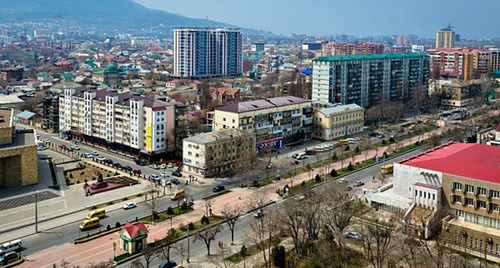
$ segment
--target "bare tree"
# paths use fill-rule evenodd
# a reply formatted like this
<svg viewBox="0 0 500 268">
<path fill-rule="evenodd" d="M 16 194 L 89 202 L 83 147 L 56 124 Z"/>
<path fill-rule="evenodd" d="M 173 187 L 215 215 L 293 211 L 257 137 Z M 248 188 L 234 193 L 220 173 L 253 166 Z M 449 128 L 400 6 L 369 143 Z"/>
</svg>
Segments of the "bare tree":
<svg viewBox="0 0 500 268">
<path fill-rule="evenodd" d="M 350 202 L 351 194 L 347 191 L 345 187 L 339 187 L 333 184 L 325 186 L 323 193 L 322 213 L 325 224 L 331 231 L 333 235 L 335 235 L 340 249 L 344 247 L 343 238 L 344 229 L 350 224 L 351 219 L 354 215 L 355 212 L 354 207 L 354 202 Z"/>
<path fill-rule="evenodd" d="M 215 225 L 206 227 L 198 232 L 195 237 L 195 240 L 202 240 L 205 244 L 207 251 L 207 255 L 211 256 L 210 255 L 210 248 L 211 242 L 215 240 L 215 237 L 217 233 L 221 232 L 223 228 L 219 225 L 217 224 Z"/>
<path fill-rule="evenodd" d="M 151 264 L 158 256 L 158 248 L 148 247 L 147 246 L 143 249 L 142 254 L 144 262 L 139 258 L 135 259 L 130 265 L 134 268 L 149 268 Z"/>
<path fill-rule="evenodd" d="M 232 206 L 225 205 L 223 209 L 224 213 L 223 216 L 231 232 L 231 245 L 234 245 L 234 232 L 236 223 L 243 212 L 241 206 L 236 205 Z"/>
<path fill-rule="evenodd" d="M 387 258 L 394 248 L 394 243 L 392 243 L 393 233 L 392 235 L 393 229 L 388 227 L 385 227 L 377 223 L 373 224 L 367 224 L 363 225 L 362 232 L 362 244 L 365 256 L 375 268 L 380 268 L 385 267 Z"/>
<path fill-rule="evenodd" d="M 161 199 L 162 195 L 162 192 L 159 187 L 158 184 L 154 183 L 148 183 L 144 191 L 144 202 L 146 206 L 150 209 L 151 209 L 151 219 L 152 223 L 154 223 L 155 217 L 154 217 L 158 204 Z"/>
<path fill-rule="evenodd" d="M 176 231 L 176 230 L 172 228 L 173 229 L 168 229 L 167 232 L 166 236 L 161 240 L 161 244 L 158 250 L 158 253 L 160 256 L 168 261 L 170 261 L 170 251 L 174 246 L 175 243 L 180 236 L 180 233 Z"/>
</svg>

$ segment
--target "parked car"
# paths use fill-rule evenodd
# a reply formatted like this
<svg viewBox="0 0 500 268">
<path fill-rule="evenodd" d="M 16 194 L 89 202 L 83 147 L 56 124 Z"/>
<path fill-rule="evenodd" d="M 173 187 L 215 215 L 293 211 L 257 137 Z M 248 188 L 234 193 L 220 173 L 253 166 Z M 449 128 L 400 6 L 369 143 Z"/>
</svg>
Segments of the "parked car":
<svg viewBox="0 0 500 268">
<path fill-rule="evenodd" d="M 356 232 L 348 231 L 350 232 L 346 232 L 345 235 L 345 237 L 358 240 L 361 238 L 359 234 Z"/>
<path fill-rule="evenodd" d="M 59 148 L 63 149 L 67 149 L 67 146 L 63 144 L 61 144 L 60 143 Z"/>
<path fill-rule="evenodd" d="M 225 187 L 221 185 L 219 185 L 215 187 L 214 186 L 213 191 L 215 193 L 225 191 Z"/>
<path fill-rule="evenodd" d="M 376 137 L 378 134 L 375 132 L 370 132 L 368 135 L 371 137 Z"/>
<path fill-rule="evenodd" d="M 85 153 L 84 156 L 86 158 L 91 158 L 94 156 L 90 153 Z"/>
<path fill-rule="evenodd" d="M 354 182 L 354 186 L 356 187 L 363 186 L 365 183 L 362 181 L 358 180 Z"/>
<path fill-rule="evenodd" d="M 80 150 L 80 147 L 76 145 L 72 146 L 73 150 Z"/>
<path fill-rule="evenodd" d="M 9 252 L 0 256 L 0 264 L 4 265 L 8 265 L 7 264 L 15 261 L 20 259 L 20 254 L 17 252 Z"/>
<path fill-rule="evenodd" d="M 97 160 L 100 161 L 104 161 L 107 159 L 105 157 L 101 156 L 97 157 Z"/>
<path fill-rule="evenodd" d="M 154 181 L 160 181 L 160 176 L 159 176 L 155 174 L 151 174 L 149 177 L 149 180 Z"/>
<path fill-rule="evenodd" d="M 382 139 L 386 137 L 382 134 L 380 134 L 379 133 L 378 138 Z"/>
<path fill-rule="evenodd" d="M 142 171 L 138 169 L 134 169 L 136 170 L 133 170 L 133 173 L 137 175 L 143 174 L 142 173 Z"/>
<path fill-rule="evenodd" d="M 180 166 L 183 164 L 179 161 L 178 161 L 174 163 L 174 166 L 178 167 L 176 166 Z"/>
<path fill-rule="evenodd" d="M 37 146 L 37 150 L 40 151 L 48 149 L 44 146 Z"/>
<path fill-rule="evenodd" d="M 269 163 L 266 168 L 269 169 L 271 169 L 275 166 L 274 163 Z"/>
<path fill-rule="evenodd" d="M 131 167 L 127 165 L 126 165 L 122 167 L 122 169 L 129 172 L 133 170 L 132 167 Z"/>
<path fill-rule="evenodd" d="M 169 168 L 173 168 L 174 167 L 173 163 L 168 163 L 167 167 Z"/>
<path fill-rule="evenodd" d="M 45 142 L 45 143 L 50 144 L 51 143 L 50 139 L 46 139 Z"/>
<path fill-rule="evenodd" d="M 93 156 L 97 156 L 100 154 L 95 151 L 93 151 L 89 153 Z"/>
<path fill-rule="evenodd" d="M 119 163 L 117 162 L 113 164 L 114 167 L 118 169 L 121 169 L 123 166 Z"/>
<path fill-rule="evenodd" d="M 290 164 L 293 165 L 298 165 L 300 162 L 298 160 L 294 160 L 293 162 L 292 160 Z"/>
<path fill-rule="evenodd" d="M 160 176 L 165 177 L 169 177 L 169 174 L 165 171 L 166 172 L 162 172 L 161 171 Z"/>
<path fill-rule="evenodd" d="M 348 181 L 346 179 L 342 178 L 340 179 L 338 179 L 337 182 L 340 183 L 347 183 Z"/>
<path fill-rule="evenodd" d="M 346 190 L 349 191 L 353 190 L 352 186 L 346 186 Z"/>
<path fill-rule="evenodd" d="M 134 208 L 138 205 L 134 202 L 130 202 L 126 204 L 123 206 L 123 209 L 127 210 L 128 209 Z"/>
<path fill-rule="evenodd" d="M 109 159 L 105 159 L 104 161 L 103 159 L 103 163 L 112 164 L 113 164 L 113 160 Z"/>
<path fill-rule="evenodd" d="M 151 168 L 154 169 L 159 169 L 159 166 L 156 164 L 152 164 L 148 166 Z"/>
<path fill-rule="evenodd" d="M 180 183 L 181 182 L 177 179 L 175 178 L 171 180 L 171 184 L 172 183 L 176 185 L 179 185 Z"/>
<path fill-rule="evenodd" d="M 173 170 L 172 175 L 178 177 L 182 177 L 182 173 L 181 173 L 178 171 L 174 171 Z"/>
<path fill-rule="evenodd" d="M 134 160 L 137 165 L 144 166 L 147 164 L 146 161 L 140 159 L 136 159 Z"/>
<path fill-rule="evenodd" d="M 167 164 L 161 164 L 160 167 L 160 169 L 166 169 L 167 168 Z"/>
<path fill-rule="evenodd" d="M 292 155 L 291 158 L 295 159 L 296 157 L 297 159 L 298 153 L 296 153 Z"/>
<path fill-rule="evenodd" d="M 72 152 L 70 151 L 74 151 L 75 150 L 71 147 L 67 147 L 67 151 Z"/>
<path fill-rule="evenodd" d="M 173 268 L 177 266 L 177 263 L 175 261 L 171 260 L 169 261 L 164 261 L 160 263 L 159 268 Z"/>
</svg>

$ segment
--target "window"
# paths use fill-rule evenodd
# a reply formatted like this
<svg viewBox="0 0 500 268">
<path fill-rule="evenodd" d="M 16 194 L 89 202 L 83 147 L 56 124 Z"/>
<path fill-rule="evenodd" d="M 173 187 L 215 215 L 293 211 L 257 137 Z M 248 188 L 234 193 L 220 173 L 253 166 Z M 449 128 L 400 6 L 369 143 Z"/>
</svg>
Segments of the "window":
<svg viewBox="0 0 500 268">
<path fill-rule="evenodd" d="M 461 196 L 453 195 L 453 202 L 461 202 L 462 200 Z"/>
<path fill-rule="evenodd" d="M 499 205 L 497 204 L 490 203 L 490 210 L 498 211 L 499 209 Z"/>
<path fill-rule="evenodd" d="M 471 185 L 467 185 L 466 183 L 466 192 L 474 192 L 474 186 Z"/>
<path fill-rule="evenodd" d="M 481 195 L 482 195 L 486 196 L 487 194 L 487 190 L 486 188 L 478 187 L 478 194 Z"/>
<path fill-rule="evenodd" d="M 467 205 L 472 205 L 470 206 L 474 205 L 474 200 L 470 198 L 465 198 L 466 204 Z"/>
<path fill-rule="evenodd" d="M 462 184 L 457 182 L 454 182 L 453 184 L 453 188 L 458 190 L 462 190 Z"/>
<path fill-rule="evenodd" d="M 486 208 L 486 202 L 482 201 L 477 201 L 478 203 L 478 207 L 481 208 Z"/>
<path fill-rule="evenodd" d="M 498 198 L 500 198 L 500 191 L 494 190 L 490 190 L 490 193 L 491 197 Z"/>
</svg>

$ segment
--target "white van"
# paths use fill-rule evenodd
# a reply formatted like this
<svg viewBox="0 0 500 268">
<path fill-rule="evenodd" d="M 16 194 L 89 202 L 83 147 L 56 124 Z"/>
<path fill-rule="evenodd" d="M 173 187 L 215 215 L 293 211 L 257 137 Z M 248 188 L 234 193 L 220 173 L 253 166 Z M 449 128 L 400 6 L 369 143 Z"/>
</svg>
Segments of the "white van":
<svg viewBox="0 0 500 268">
<path fill-rule="evenodd" d="M 2 255 L 8 252 L 17 251 L 21 250 L 21 247 L 22 243 L 21 239 L 17 239 L 19 240 L 15 240 L 8 242 L 4 243 L 0 248 L 0 255 Z"/>
<path fill-rule="evenodd" d="M 302 159 L 306 159 L 307 157 L 306 153 L 304 152 L 300 153 L 299 153 L 296 158 L 297 159 L 301 160 Z"/>
</svg>

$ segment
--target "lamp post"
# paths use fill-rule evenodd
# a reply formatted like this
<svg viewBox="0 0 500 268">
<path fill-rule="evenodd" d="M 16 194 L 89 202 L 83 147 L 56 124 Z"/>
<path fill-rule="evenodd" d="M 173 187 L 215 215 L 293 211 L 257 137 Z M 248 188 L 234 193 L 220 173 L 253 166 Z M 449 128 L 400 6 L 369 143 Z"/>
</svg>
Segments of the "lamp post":
<svg viewBox="0 0 500 268">
<path fill-rule="evenodd" d="M 38 199 L 37 194 L 38 196 L 38 191 L 39 190 L 35 191 L 34 195 L 35 199 L 35 233 L 38 233 L 38 211 L 37 207 Z"/>
<path fill-rule="evenodd" d="M 191 262 L 190 261 L 190 240 L 189 227 L 189 223 L 187 226 L 187 263 Z"/>
<path fill-rule="evenodd" d="M 114 258 L 113 259 L 117 256 L 115 254 L 117 245 L 116 242 L 113 242 L 113 254 Z"/>
</svg>

